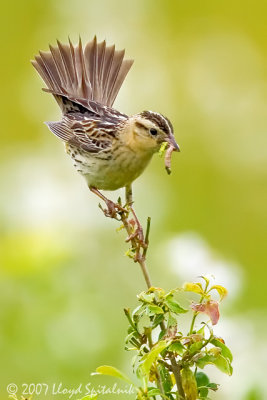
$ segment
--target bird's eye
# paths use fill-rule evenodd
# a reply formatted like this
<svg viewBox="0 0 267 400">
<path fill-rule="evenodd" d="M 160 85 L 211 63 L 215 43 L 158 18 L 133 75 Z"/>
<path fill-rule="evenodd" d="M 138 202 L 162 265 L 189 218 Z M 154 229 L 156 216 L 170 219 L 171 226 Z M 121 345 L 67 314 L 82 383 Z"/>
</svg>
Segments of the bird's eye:
<svg viewBox="0 0 267 400">
<path fill-rule="evenodd" d="M 149 132 L 150 132 L 151 135 L 156 136 L 158 132 L 157 129 L 153 128 L 151 128 Z"/>
</svg>

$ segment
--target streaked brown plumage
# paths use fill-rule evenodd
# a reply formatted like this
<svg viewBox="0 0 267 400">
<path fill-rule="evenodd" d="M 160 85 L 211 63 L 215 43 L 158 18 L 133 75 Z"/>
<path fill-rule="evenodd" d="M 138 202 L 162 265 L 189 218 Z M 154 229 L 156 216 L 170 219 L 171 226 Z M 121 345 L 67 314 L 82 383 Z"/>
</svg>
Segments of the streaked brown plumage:
<svg viewBox="0 0 267 400">
<path fill-rule="evenodd" d="M 131 184 L 143 171 L 154 153 L 159 150 L 162 143 L 167 141 L 173 149 L 180 150 L 173 136 L 173 127 L 167 118 L 158 113 L 146 111 L 130 117 L 112 108 L 113 103 L 126 76 L 134 61 L 124 59 L 124 51 L 117 51 L 114 46 L 107 47 L 105 41 L 97 43 L 96 36 L 92 41 L 87 43 L 83 49 L 81 39 L 75 47 L 69 39 L 69 44 L 62 44 L 58 41 L 55 47 L 51 46 L 48 52 L 40 52 L 32 63 L 46 84 L 45 90 L 53 95 L 61 108 L 63 116 L 61 121 L 46 123 L 51 131 L 65 142 L 66 150 L 73 160 L 76 168 L 85 178 L 91 189 L 115 190 L 121 187 L 126 187 L 127 202 L 131 202 Z"/>
</svg>

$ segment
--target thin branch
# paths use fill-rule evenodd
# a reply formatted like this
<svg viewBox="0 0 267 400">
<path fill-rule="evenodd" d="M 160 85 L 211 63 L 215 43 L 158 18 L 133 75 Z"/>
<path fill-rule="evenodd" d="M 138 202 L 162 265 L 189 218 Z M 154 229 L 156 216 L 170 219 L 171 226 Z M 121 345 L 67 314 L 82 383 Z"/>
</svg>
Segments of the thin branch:
<svg viewBox="0 0 267 400">
<path fill-rule="evenodd" d="M 194 312 L 190 328 L 189 333 L 190 336 L 193 333 L 195 321 L 197 316 L 199 313 L 198 311 L 194 311 Z M 202 303 L 205 297 L 206 296 L 202 295 L 199 303 L 200 304 Z M 204 293 L 206 293 L 208 286 L 208 282 L 206 282 L 205 286 Z"/>
<path fill-rule="evenodd" d="M 149 243 L 149 237 L 151 222 L 151 217 L 148 217 L 147 220 L 146 232 L 145 237 L 145 242 L 146 246 L 143 251 L 143 257 L 146 257 L 147 252 Z"/>
<path fill-rule="evenodd" d="M 181 376 L 180 372 L 181 368 L 180 367 L 177 363 L 174 356 L 172 355 L 171 354 L 170 358 L 172 369 L 176 383 L 178 392 L 180 397 L 180 399 L 185 399 L 185 395 L 184 390 L 182 384 Z"/>
<path fill-rule="evenodd" d="M 140 265 L 145 281 L 147 285 L 148 289 L 152 287 L 152 285 L 148 270 L 146 264 L 146 256 L 148 248 L 149 242 L 149 237 L 151 220 L 148 216 L 145 237 L 144 236 L 142 227 L 137 217 L 135 212 L 131 205 L 129 209 L 134 218 L 135 221 L 129 220 L 129 211 L 122 208 L 120 202 L 117 204 L 111 204 L 110 200 L 107 204 L 112 210 L 113 214 L 104 210 L 103 211 L 106 216 L 117 219 L 120 219 L 128 235 L 127 241 L 131 242 L 132 249 L 135 253 L 134 260 L 136 262 Z M 178 394 L 180 399 L 184 400 L 185 396 L 182 384 L 180 371 L 180 367 L 177 363 L 174 356 L 172 354 L 170 357 L 171 364 L 171 368 L 174 375 L 177 387 Z M 164 393 L 163 387 L 160 375 L 156 368 L 157 374 L 157 379 L 159 386 L 160 391 Z M 160 325 L 162 330 L 167 330 L 163 321 Z M 125 312 L 127 317 L 127 312 Z"/>
</svg>

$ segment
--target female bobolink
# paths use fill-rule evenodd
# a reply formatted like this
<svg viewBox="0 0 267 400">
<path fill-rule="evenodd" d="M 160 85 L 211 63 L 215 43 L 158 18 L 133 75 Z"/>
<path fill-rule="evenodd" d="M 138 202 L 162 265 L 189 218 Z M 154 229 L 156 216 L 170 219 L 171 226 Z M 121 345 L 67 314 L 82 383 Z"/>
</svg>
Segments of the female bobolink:
<svg viewBox="0 0 267 400">
<path fill-rule="evenodd" d="M 154 153 L 159 150 L 163 142 L 167 142 L 170 150 L 180 151 L 174 137 L 172 124 L 167 118 L 158 113 L 150 111 L 145 111 L 130 117 L 112 108 L 113 103 L 126 76 L 134 60 L 124 60 L 124 51 L 116 51 L 114 46 L 107 47 L 105 41 L 97 43 L 96 37 L 83 48 L 80 38 L 78 45 L 74 46 L 69 39 L 69 44 L 62 44 L 58 41 L 56 47 L 50 46 L 50 52 L 40 52 L 32 63 L 48 87 L 43 90 L 52 94 L 61 108 L 63 116 L 61 121 L 46 123 L 50 130 L 57 136 L 65 142 L 66 151 L 72 158 L 76 169 L 84 176 L 90 189 L 105 200 L 109 208 L 110 202 L 97 190 L 115 190 L 122 187 L 126 187 L 126 202 L 131 205 L 132 199 L 131 183 L 143 172 Z"/>
</svg>

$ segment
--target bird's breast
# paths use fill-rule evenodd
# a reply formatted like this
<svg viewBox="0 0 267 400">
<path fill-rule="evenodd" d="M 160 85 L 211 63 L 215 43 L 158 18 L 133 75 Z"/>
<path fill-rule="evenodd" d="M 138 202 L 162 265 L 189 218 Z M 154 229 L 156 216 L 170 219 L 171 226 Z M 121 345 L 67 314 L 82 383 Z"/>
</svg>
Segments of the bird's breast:
<svg viewBox="0 0 267 400">
<path fill-rule="evenodd" d="M 84 176 L 89 186 L 93 186 L 101 190 L 115 190 L 133 182 L 143 171 L 149 162 L 152 156 L 150 153 L 136 153 L 127 146 L 119 145 L 121 146 L 113 147 L 113 151 L 102 151 L 96 154 L 87 152 L 66 144 L 66 151 L 72 158 L 74 165 L 78 172 Z"/>
</svg>

